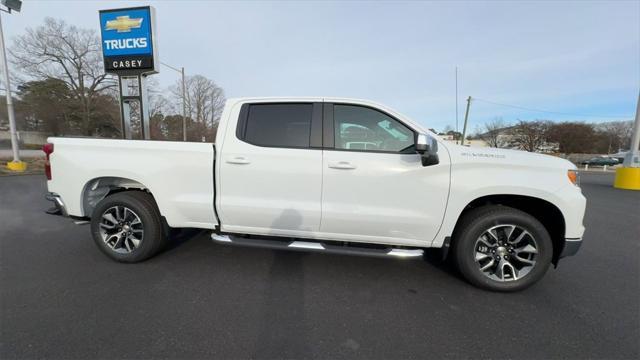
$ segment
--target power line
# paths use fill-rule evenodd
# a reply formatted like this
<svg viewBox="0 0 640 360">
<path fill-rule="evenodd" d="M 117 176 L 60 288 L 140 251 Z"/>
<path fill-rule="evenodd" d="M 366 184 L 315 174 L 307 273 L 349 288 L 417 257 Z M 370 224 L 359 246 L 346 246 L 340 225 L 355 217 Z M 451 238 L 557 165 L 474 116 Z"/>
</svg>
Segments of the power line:
<svg viewBox="0 0 640 360">
<path fill-rule="evenodd" d="M 629 119 L 633 116 L 599 115 L 595 115 L 581 114 L 552 111 L 537 109 L 514 105 L 502 103 L 481 99 L 474 97 L 473 100 L 501 106 L 509 107 L 523 110 L 537 112 L 553 114 L 559 115 L 576 116 L 584 117 L 609 118 L 624 118 Z"/>
</svg>

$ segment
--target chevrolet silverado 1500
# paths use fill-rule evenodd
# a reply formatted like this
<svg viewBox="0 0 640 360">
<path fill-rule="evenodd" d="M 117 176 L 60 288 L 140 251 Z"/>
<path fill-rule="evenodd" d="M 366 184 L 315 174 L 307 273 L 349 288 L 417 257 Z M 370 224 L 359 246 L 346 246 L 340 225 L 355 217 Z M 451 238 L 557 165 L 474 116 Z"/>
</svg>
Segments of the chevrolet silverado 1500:
<svg viewBox="0 0 640 360">
<path fill-rule="evenodd" d="M 246 98 L 228 100 L 220 119 L 215 143 L 63 138 L 50 138 L 44 148 L 47 157 L 48 199 L 54 202 L 59 214 L 90 221 L 92 237 L 100 250 L 119 262 L 140 262 L 160 251 L 173 227 L 210 229 L 212 240 L 222 244 L 395 257 L 416 257 L 437 251 L 453 260 L 462 274 L 470 283 L 490 290 L 507 291 L 521 290 L 540 279 L 551 264 L 578 251 L 584 231 L 582 223 L 586 202 L 579 187 L 575 166 L 563 159 L 521 151 L 465 147 L 443 142 L 433 133 L 390 108 L 369 101 L 326 98 Z"/>
</svg>

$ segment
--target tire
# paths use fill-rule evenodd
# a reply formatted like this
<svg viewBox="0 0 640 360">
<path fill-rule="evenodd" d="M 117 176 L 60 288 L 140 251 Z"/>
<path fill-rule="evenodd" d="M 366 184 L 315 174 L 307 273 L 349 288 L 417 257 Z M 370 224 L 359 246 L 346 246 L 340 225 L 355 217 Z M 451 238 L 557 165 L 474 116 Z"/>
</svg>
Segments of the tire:
<svg viewBox="0 0 640 360">
<path fill-rule="evenodd" d="M 491 205 L 475 209 L 464 215 L 454 234 L 452 247 L 455 264 L 464 278 L 475 286 L 488 290 L 506 292 L 522 290 L 534 284 L 543 277 L 550 265 L 553 253 L 553 245 L 549 234 L 545 227 L 535 218 L 527 213 L 510 207 L 495 205 Z M 486 267 L 484 271 L 480 269 Z"/>
<path fill-rule="evenodd" d="M 134 263 L 143 261 L 151 257 L 163 248 L 166 242 L 166 235 L 160 213 L 152 196 L 146 192 L 138 191 L 124 191 L 108 196 L 98 203 L 91 216 L 91 229 L 93 240 L 102 252 L 115 261 L 127 263 Z"/>
</svg>

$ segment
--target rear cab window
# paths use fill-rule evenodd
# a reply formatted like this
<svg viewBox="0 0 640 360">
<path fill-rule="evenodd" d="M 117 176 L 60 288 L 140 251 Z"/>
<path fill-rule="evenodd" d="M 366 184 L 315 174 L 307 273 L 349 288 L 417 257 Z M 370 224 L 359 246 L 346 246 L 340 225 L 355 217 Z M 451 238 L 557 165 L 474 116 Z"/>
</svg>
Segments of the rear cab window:
<svg viewBox="0 0 640 360">
<path fill-rule="evenodd" d="M 303 148 L 309 148 L 311 141 L 311 133 L 313 113 L 313 103 L 265 103 L 263 104 L 249 104 L 241 111 L 239 127 L 237 134 L 240 139 L 248 143 L 259 146 L 270 147 Z"/>
</svg>

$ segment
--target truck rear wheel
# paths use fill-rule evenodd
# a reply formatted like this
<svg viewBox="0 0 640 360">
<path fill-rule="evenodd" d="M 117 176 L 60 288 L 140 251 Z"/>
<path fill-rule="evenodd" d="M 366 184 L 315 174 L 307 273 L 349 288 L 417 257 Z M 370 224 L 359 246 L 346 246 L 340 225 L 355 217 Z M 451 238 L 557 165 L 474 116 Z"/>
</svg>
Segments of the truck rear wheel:
<svg viewBox="0 0 640 360">
<path fill-rule="evenodd" d="M 94 209 L 91 219 L 91 228 L 93 239 L 101 251 L 114 260 L 121 262 L 133 263 L 145 260 L 156 254 L 163 246 L 166 240 L 159 211 L 152 196 L 142 191 L 124 191 L 106 197 Z"/>
<path fill-rule="evenodd" d="M 551 239 L 545 227 L 535 217 L 516 209 L 504 206 L 486 206 L 471 211 L 465 215 L 458 227 L 454 236 L 453 249 L 455 263 L 462 274 L 468 281 L 479 287 L 494 291 L 517 291 L 527 288 L 542 278 L 549 267 L 552 257 L 553 248 Z"/>
</svg>

